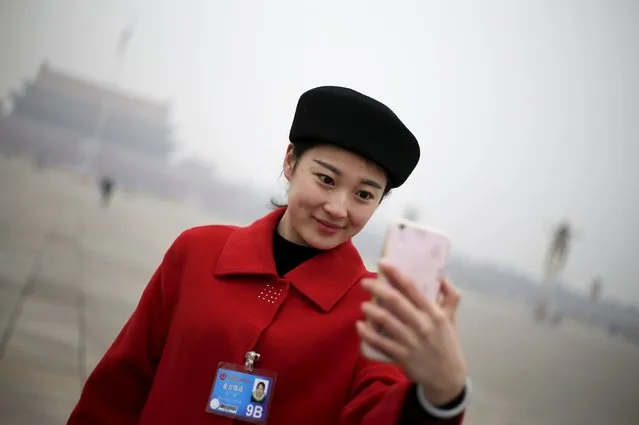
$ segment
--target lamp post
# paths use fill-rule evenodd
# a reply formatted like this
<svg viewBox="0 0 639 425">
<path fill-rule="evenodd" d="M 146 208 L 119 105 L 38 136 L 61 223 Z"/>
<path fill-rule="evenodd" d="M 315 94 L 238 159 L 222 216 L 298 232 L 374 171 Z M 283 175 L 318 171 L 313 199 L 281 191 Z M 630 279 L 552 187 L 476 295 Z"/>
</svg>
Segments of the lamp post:
<svg viewBox="0 0 639 425">
<path fill-rule="evenodd" d="M 541 298 L 535 310 L 535 318 L 541 322 L 547 319 L 551 314 L 550 319 L 552 323 L 556 324 L 560 322 L 561 317 L 557 311 L 552 311 L 552 305 L 553 291 L 559 283 L 559 279 L 568 261 L 571 246 L 574 239 L 575 232 L 571 224 L 567 221 L 563 221 L 554 229 L 548 249 L 545 256 Z"/>
<path fill-rule="evenodd" d="M 96 124 L 92 136 L 88 141 L 80 170 L 89 176 L 96 168 L 96 160 L 100 151 L 104 130 L 109 118 L 112 106 L 110 97 L 117 84 L 120 71 L 125 58 L 126 50 L 135 30 L 140 13 L 138 12 L 130 22 L 120 33 L 107 89 L 101 97 Z M 88 377 L 87 368 L 86 343 L 87 335 L 86 318 L 87 314 L 84 293 L 82 286 L 79 291 L 78 302 L 79 327 L 78 346 L 78 370 L 82 383 Z M 83 256 L 87 229 L 91 221 L 87 214 L 80 211 L 77 216 L 75 236 L 82 256 Z"/>
</svg>

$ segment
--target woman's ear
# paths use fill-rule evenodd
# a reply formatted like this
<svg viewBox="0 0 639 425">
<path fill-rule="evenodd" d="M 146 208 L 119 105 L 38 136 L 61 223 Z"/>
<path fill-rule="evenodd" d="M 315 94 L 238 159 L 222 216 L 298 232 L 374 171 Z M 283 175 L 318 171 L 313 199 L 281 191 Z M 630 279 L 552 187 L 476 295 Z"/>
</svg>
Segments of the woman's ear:
<svg viewBox="0 0 639 425">
<path fill-rule="evenodd" d="M 287 181 L 291 182 L 290 181 L 292 177 L 296 160 L 294 153 L 293 144 L 289 142 L 286 152 L 283 164 L 283 174 Z"/>
</svg>

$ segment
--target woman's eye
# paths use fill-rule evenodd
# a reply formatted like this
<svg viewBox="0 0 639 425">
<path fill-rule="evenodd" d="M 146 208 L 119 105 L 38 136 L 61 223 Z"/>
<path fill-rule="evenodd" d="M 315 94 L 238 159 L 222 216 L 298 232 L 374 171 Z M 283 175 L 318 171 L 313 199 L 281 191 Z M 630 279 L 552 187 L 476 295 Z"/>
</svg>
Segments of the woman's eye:
<svg viewBox="0 0 639 425">
<path fill-rule="evenodd" d="M 374 197 L 370 192 L 364 191 L 359 191 L 358 194 L 359 197 L 364 200 L 369 200 L 374 198 Z"/>
<path fill-rule="evenodd" d="M 325 175 L 320 175 L 322 174 L 318 175 L 319 180 L 324 184 L 328 185 L 332 185 L 334 184 L 334 180 L 330 177 Z"/>
</svg>

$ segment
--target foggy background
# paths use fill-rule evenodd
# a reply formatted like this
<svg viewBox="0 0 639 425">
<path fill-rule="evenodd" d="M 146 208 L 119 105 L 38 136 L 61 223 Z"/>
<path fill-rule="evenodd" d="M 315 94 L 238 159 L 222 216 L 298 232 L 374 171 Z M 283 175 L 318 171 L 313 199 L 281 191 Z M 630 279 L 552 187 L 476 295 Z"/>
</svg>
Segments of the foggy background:
<svg viewBox="0 0 639 425">
<path fill-rule="evenodd" d="M 138 16 L 117 83 L 121 88 L 170 102 L 179 155 L 209 159 L 216 178 L 256 187 L 265 201 L 283 184 L 278 178 L 296 101 L 302 92 L 314 86 L 329 84 L 349 86 L 382 100 L 398 113 L 421 142 L 424 156 L 412 178 L 386 202 L 377 214 L 389 219 L 400 213 L 406 203 L 418 204 L 428 224 L 445 229 L 453 239 L 455 252 L 517 269 L 534 278 L 538 278 L 551 223 L 567 217 L 582 233 L 565 273 L 566 284 L 583 291 L 594 274 L 606 279 L 606 296 L 639 304 L 639 262 L 633 260 L 639 249 L 639 205 L 633 197 L 639 190 L 637 130 L 639 126 L 639 48 L 639 3 L 631 0 L 495 1 L 484 2 L 362 1 L 337 2 L 257 1 L 228 2 L 96 0 L 3 1 L 0 17 L 1 94 L 20 86 L 22 79 L 33 75 L 43 58 L 75 74 L 103 82 L 110 78 L 119 33 Z"/>
<path fill-rule="evenodd" d="M 6 180 L 0 198 L 9 206 L 18 190 L 44 190 L 45 178 L 23 177 L 34 185 L 17 184 L 24 174 L 43 168 L 73 175 L 85 210 L 96 178 L 107 173 L 118 182 L 113 206 L 124 215 L 115 230 L 125 236 L 141 216 L 122 212 L 152 195 L 157 208 L 150 214 L 168 214 L 175 209 L 204 211 L 201 220 L 247 224 L 268 211 L 271 197 L 285 198 L 285 185 L 280 171 L 296 102 L 302 92 L 319 85 L 345 85 L 379 99 L 396 112 L 421 142 L 422 160 L 410 180 L 384 201 L 367 229 L 357 239 L 357 246 L 369 263 L 376 260 L 386 222 L 414 208 L 420 220 L 449 234 L 454 247 L 449 274 L 462 289 L 527 312 L 532 324 L 532 307 L 541 295 L 544 257 L 555 225 L 566 219 L 577 229 L 573 247 L 552 299 L 564 317 L 628 344 L 639 344 L 639 202 L 638 136 L 639 124 L 639 2 L 630 0 L 596 0 L 445 2 L 423 1 L 252 1 L 0 0 L 0 97 L 4 111 L 0 121 L 0 154 L 38 166 L 32 169 L 3 162 Z M 81 131 L 72 118 L 64 126 L 45 117 L 44 110 L 67 101 L 56 96 L 28 97 L 30 85 L 59 89 L 64 78 L 94 87 L 108 88 L 137 104 L 120 110 L 112 103 L 106 126 L 98 136 L 99 152 L 88 170 L 84 150 L 97 133 L 101 98 L 97 90 L 83 98 L 90 117 Z M 133 110 L 149 119 L 147 128 L 121 118 Z M 601 278 L 602 298 L 590 299 L 592 281 Z M 191 217 L 165 229 L 202 224 Z M 11 214 L 7 212 L 0 222 L 11 232 Z M 123 140 L 138 127 L 137 139 Z M 48 188 L 51 200 L 59 192 Z M 147 283 L 141 273 L 137 285 Z"/>
</svg>

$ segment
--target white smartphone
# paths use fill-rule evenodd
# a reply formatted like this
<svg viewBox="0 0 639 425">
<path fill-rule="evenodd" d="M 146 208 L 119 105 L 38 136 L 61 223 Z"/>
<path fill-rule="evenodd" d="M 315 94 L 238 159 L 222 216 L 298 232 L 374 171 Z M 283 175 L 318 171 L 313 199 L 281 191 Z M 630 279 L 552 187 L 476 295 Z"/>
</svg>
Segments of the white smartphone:
<svg viewBox="0 0 639 425">
<path fill-rule="evenodd" d="M 382 251 L 382 258 L 395 266 L 405 275 L 414 281 L 421 294 L 427 299 L 436 302 L 439 296 L 441 283 L 449 257 L 450 249 L 450 240 L 444 233 L 410 220 L 402 219 L 389 224 Z M 391 362 L 391 359 L 362 341 L 362 354 L 369 359 L 384 362 Z M 386 334 L 382 327 L 375 325 L 376 330 L 382 334 Z M 378 279 L 390 284 L 380 273 Z"/>
</svg>

